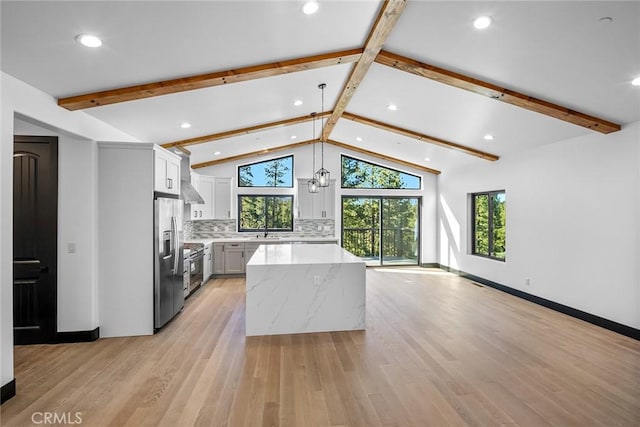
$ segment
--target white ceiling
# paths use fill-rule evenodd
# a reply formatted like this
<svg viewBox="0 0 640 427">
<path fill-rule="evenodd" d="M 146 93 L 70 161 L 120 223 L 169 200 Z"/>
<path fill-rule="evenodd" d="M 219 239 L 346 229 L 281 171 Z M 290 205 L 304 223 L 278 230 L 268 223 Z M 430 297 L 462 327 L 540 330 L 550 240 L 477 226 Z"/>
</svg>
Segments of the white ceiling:
<svg viewBox="0 0 640 427">
<path fill-rule="evenodd" d="M 311 17 L 301 13 L 302 1 L 140 1 L 2 2 L 2 70 L 56 97 L 61 97 L 362 47 L 380 9 L 380 1 L 320 1 L 320 11 Z M 384 46 L 384 50 L 475 77 L 623 125 L 640 120 L 640 89 L 629 82 L 640 75 L 640 2 L 456 2 L 410 1 Z M 373 64 L 347 107 L 348 112 L 501 156 L 592 132 L 590 130 L 378 64 Z M 165 143 L 306 115 L 321 108 L 319 83 L 326 82 L 325 110 L 332 110 L 354 64 L 345 64 L 329 67 L 83 110 L 142 140 Z M 485 160 L 341 118 L 330 138 L 442 171 Z M 196 163 L 311 139 L 311 124 L 303 123 L 188 147 Z M 105 46 L 94 51 L 75 43 L 74 36 L 85 31 L 101 36 Z M 483 13 L 491 15 L 495 24 L 483 32 L 472 28 L 472 20 Z M 189 130 L 178 127 L 184 120 L 193 124 Z M 482 140 L 485 133 L 496 135 L 493 141 Z M 599 22 L 601 17 L 612 17 L 610 25 Z M 396 112 L 385 108 L 392 102 L 399 106 Z M 303 106 L 292 106 L 295 99 L 303 100 Z"/>
</svg>

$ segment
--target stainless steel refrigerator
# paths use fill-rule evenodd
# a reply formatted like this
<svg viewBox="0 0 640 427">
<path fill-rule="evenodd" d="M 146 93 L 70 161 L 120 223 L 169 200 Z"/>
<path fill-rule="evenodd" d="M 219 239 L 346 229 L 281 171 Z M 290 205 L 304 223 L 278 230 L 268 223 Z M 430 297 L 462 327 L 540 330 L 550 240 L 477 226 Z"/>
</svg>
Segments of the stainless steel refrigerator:
<svg viewBox="0 0 640 427">
<path fill-rule="evenodd" d="M 154 328 L 157 329 L 162 327 L 178 313 L 184 307 L 183 274 L 183 200 L 156 196 L 154 200 L 154 252 L 155 256 L 154 265 L 155 274 L 154 279 Z"/>
</svg>

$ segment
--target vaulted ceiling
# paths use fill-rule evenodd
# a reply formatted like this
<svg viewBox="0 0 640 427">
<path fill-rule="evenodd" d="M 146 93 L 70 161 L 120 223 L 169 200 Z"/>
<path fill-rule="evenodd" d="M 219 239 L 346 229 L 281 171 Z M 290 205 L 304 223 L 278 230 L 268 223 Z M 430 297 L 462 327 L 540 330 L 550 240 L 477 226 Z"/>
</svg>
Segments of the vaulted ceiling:
<svg viewBox="0 0 640 427">
<path fill-rule="evenodd" d="M 302 13 L 302 1 L 266 1 L 142 1 L 2 2 L 2 70 L 56 97 L 61 108 L 83 111 L 142 140 L 189 149 L 194 164 L 204 166 L 253 153 L 314 140 L 309 114 L 322 111 L 319 83 L 326 83 L 323 124 L 323 136 L 333 143 L 400 160 L 437 173 L 480 162 L 495 161 L 502 156 L 594 132 L 609 134 L 640 118 L 640 87 L 630 85 L 640 74 L 640 2 L 556 2 L 321 1 L 318 13 L 308 16 Z M 87 49 L 73 39 L 83 32 L 100 36 L 104 44 L 100 49 Z M 471 23 L 479 15 L 492 16 L 493 26 L 477 31 Z M 192 125 L 186 130 L 179 126 L 185 121 Z"/>
</svg>

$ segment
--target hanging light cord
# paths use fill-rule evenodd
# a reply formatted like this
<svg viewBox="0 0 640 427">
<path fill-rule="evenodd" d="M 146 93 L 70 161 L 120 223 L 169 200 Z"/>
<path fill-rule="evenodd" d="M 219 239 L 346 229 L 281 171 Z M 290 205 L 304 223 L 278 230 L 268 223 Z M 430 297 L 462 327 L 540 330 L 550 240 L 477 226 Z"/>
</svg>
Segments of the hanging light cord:
<svg viewBox="0 0 640 427">
<path fill-rule="evenodd" d="M 312 147 L 313 151 L 313 159 L 312 164 L 313 162 L 312 171 L 315 171 L 315 134 L 316 130 L 315 125 L 316 125 L 315 120 L 316 112 L 312 112 L 311 114 L 313 123 L 313 134 L 312 139 L 313 143 Z"/>
<path fill-rule="evenodd" d="M 321 131 L 321 138 L 320 136 L 321 144 L 321 168 L 324 169 L 324 91 L 326 84 L 322 84 L 321 87 L 321 105 L 322 117 L 323 125 Z"/>
</svg>

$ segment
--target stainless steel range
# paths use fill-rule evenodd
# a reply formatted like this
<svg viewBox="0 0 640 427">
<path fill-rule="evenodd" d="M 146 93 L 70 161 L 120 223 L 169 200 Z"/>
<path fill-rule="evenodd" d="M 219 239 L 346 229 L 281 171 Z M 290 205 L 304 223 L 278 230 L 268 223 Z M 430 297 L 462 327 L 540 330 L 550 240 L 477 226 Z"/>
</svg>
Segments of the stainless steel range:
<svg viewBox="0 0 640 427">
<path fill-rule="evenodd" d="M 183 284 L 184 298 L 187 298 L 189 295 L 190 271 L 190 250 L 184 247 L 183 254 Z"/>
<path fill-rule="evenodd" d="M 189 281 L 188 288 L 188 292 L 184 295 L 190 295 L 195 290 L 202 285 L 203 279 L 203 266 L 204 248 L 204 244 L 200 243 L 185 243 L 183 248 L 189 249 L 188 262 L 189 267 L 188 270 Z"/>
</svg>

